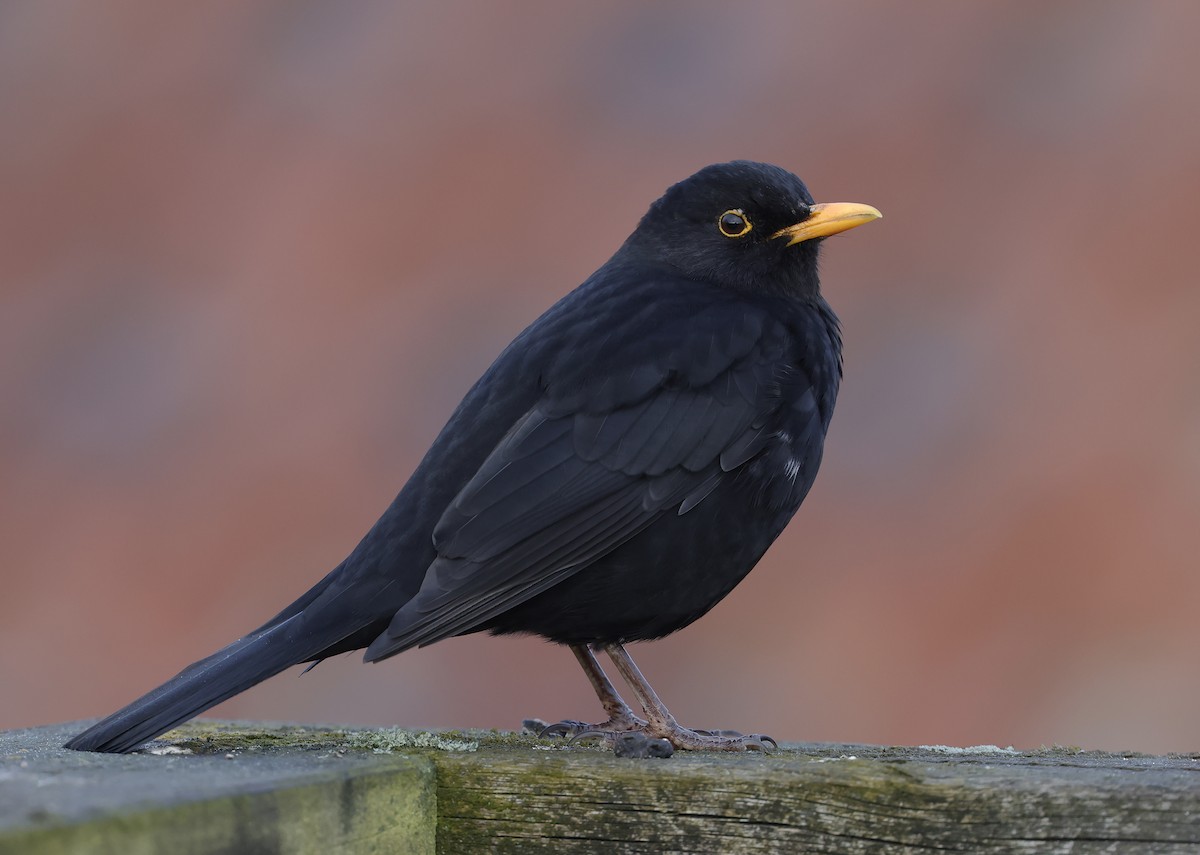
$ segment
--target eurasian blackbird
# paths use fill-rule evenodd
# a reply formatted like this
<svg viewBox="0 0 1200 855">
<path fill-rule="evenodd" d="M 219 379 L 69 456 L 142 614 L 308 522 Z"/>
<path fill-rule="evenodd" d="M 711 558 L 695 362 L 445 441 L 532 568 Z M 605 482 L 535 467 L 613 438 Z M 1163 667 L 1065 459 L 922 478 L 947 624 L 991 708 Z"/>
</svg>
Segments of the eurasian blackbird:
<svg viewBox="0 0 1200 855">
<path fill-rule="evenodd" d="M 814 483 L 842 374 L 839 322 L 818 289 L 819 240 L 881 216 L 863 204 L 815 204 L 802 180 L 773 165 L 742 161 L 708 166 L 665 191 L 610 260 L 520 334 L 471 388 L 397 497 L 347 558 L 273 619 L 68 741 L 67 748 L 123 753 L 293 665 L 364 647 L 368 663 L 453 636 L 477 632 L 536 634 L 572 648 L 610 717 L 600 725 L 560 724 L 558 733 L 643 731 L 681 748 L 766 749 L 769 738 L 685 729 L 668 713 L 624 650 L 624 643 L 666 636 L 704 615 L 743 579 L 787 524 Z M 644 710 L 644 721 L 620 699 L 593 654 L 604 649 Z"/>
</svg>

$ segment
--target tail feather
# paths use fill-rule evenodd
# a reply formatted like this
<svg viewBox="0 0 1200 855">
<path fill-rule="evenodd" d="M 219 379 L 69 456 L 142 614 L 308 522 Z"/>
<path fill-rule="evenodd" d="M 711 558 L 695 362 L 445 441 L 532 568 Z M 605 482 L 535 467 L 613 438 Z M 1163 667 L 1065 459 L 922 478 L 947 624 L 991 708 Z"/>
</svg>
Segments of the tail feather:
<svg viewBox="0 0 1200 855">
<path fill-rule="evenodd" d="M 125 753 L 181 723 L 291 666 L 307 660 L 341 639 L 297 631 L 302 614 L 294 614 L 273 626 L 269 625 L 236 641 L 214 654 L 191 665 L 167 682 L 71 739 L 65 746 L 71 749 L 115 753 Z"/>
</svg>

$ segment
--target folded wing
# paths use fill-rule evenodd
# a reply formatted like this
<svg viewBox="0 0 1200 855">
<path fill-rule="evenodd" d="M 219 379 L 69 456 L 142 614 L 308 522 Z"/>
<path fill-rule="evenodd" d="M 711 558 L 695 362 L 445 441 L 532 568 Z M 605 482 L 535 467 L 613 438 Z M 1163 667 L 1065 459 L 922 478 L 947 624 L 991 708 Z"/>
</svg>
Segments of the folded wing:
<svg viewBox="0 0 1200 855">
<path fill-rule="evenodd" d="M 762 452 L 776 436 L 774 417 L 780 406 L 777 378 L 783 346 L 760 327 L 758 342 L 729 347 L 720 366 L 709 342 L 699 379 L 668 368 L 657 373 L 657 383 L 647 384 L 645 365 L 625 371 L 632 394 L 621 395 L 622 377 L 611 371 L 592 379 L 612 403 L 607 410 L 595 412 L 595 399 L 574 389 L 567 407 L 551 386 L 546 397 L 517 422 L 447 509 L 433 533 L 438 558 L 430 565 L 418 594 L 397 613 L 387 631 L 370 645 L 365 656 L 370 661 L 480 628 L 497 615 L 563 581 L 638 534 L 664 513 L 686 514 L 735 471 Z"/>
</svg>

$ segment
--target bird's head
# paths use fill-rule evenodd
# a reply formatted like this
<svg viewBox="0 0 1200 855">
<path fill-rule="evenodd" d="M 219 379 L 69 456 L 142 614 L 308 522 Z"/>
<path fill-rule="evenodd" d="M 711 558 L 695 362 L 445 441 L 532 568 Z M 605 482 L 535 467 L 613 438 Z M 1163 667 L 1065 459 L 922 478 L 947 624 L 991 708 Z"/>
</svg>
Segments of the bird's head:
<svg viewBox="0 0 1200 855">
<path fill-rule="evenodd" d="M 816 204 L 804 183 L 794 174 L 772 165 L 743 160 L 709 166 L 668 189 L 651 207 L 625 245 L 644 259 L 668 264 L 690 277 L 726 287 L 801 296 L 818 293 L 817 250 L 821 239 L 881 217 L 880 212 L 871 206 L 854 203 Z"/>
</svg>

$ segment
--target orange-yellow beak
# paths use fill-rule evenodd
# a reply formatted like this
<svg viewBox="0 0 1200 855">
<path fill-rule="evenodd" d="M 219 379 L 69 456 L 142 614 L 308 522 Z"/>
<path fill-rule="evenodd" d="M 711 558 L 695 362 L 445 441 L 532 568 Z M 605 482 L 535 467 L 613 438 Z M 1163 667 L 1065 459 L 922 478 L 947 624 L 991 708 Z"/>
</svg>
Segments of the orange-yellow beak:
<svg viewBox="0 0 1200 855">
<path fill-rule="evenodd" d="M 788 246 L 812 239 L 830 236 L 853 228 L 882 217 L 881 212 L 872 206 L 856 203 L 827 203 L 812 205 L 810 216 L 802 222 L 783 228 L 770 237 L 775 238 L 788 237 Z"/>
</svg>

